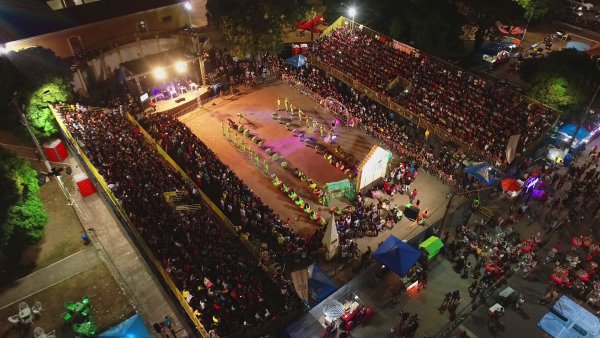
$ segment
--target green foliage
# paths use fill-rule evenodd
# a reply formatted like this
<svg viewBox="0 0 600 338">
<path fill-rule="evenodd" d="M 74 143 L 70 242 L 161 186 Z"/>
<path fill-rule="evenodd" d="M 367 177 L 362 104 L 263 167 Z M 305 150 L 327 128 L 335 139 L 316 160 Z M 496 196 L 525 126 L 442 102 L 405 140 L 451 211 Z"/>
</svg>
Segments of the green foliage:
<svg viewBox="0 0 600 338">
<path fill-rule="evenodd" d="M 284 32 L 290 29 L 298 22 L 308 17 L 310 9 L 304 0 L 288 0 L 284 1 L 276 0 L 208 0 L 207 8 L 219 26 L 233 54 L 241 58 L 247 55 L 265 51 L 277 53 L 280 49 Z"/>
<path fill-rule="evenodd" d="M 13 98 L 15 93 L 20 93 L 19 100 L 21 104 L 25 103 L 23 100 L 41 87 L 50 82 L 54 82 L 58 77 L 65 85 L 65 90 L 70 93 L 71 89 L 72 74 L 63 62 L 56 56 L 52 50 L 41 47 L 32 47 L 16 52 L 10 52 L 4 57 L 0 57 L 0 73 L 2 76 L 2 81 L 0 81 L 0 102 L 8 104 Z M 13 130 L 21 127 L 18 114 L 12 105 L 4 109 L 0 109 L 0 128 L 5 128 Z"/>
<path fill-rule="evenodd" d="M 553 107 L 566 113 L 582 113 L 597 86 L 600 82 L 600 73 L 593 60 L 584 53 L 571 49 L 553 52 L 543 58 L 526 60 L 521 67 L 521 77 L 533 85 L 528 91 L 529 95 Z"/>
<path fill-rule="evenodd" d="M 568 10 L 566 1 L 558 0 L 514 0 L 524 9 L 524 16 L 526 19 L 530 18 L 534 21 L 548 20 L 553 18 L 559 16 Z"/>
<path fill-rule="evenodd" d="M 61 102 L 67 102 L 72 99 L 71 90 L 71 85 L 62 78 L 54 78 L 31 94 L 29 100 L 26 110 L 27 116 L 32 125 L 37 136 L 43 139 L 49 137 L 58 132 L 58 128 L 56 122 L 48 104 L 55 104 Z"/>
<path fill-rule="evenodd" d="M 483 43 L 487 35 L 495 31 L 496 22 L 499 21 L 509 26 L 523 24 L 525 23 L 525 17 L 523 8 L 514 0 L 496 0 L 492 1 L 470 0 L 463 0 L 462 2 L 465 6 L 468 21 L 479 27 L 475 34 L 475 40 L 474 45 L 475 49 L 479 48 Z"/>
<path fill-rule="evenodd" d="M 0 250 L 4 248 L 10 241 L 21 241 L 21 244 L 31 244 L 37 241 L 43 237 L 45 224 L 47 223 L 47 216 L 39 197 L 39 187 L 35 171 L 31 168 L 27 162 L 17 157 L 13 154 L 0 148 L 0 188 L 3 192 L 0 198 Z"/>
</svg>

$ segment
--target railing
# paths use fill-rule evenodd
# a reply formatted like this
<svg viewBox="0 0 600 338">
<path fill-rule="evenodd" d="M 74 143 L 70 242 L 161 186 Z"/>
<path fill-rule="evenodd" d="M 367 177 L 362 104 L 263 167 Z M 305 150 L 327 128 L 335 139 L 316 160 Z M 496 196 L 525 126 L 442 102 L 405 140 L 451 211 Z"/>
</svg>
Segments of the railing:
<svg viewBox="0 0 600 338">
<path fill-rule="evenodd" d="M 442 138 L 457 145 L 466 152 L 477 157 L 494 163 L 496 161 L 486 153 L 480 150 L 475 148 L 461 139 L 451 134 L 418 115 L 413 113 L 404 107 L 395 102 L 389 97 L 376 92 L 366 86 L 357 80 L 354 80 L 344 73 L 337 69 L 316 59 L 314 56 L 311 60 L 311 64 L 321 69 L 335 77 L 349 86 L 363 93 L 380 104 L 399 114 L 401 117 L 414 123 L 421 128 L 428 130 Z"/>
<path fill-rule="evenodd" d="M 110 39 L 100 41 L 85 48 L 78 56 L 84 59 L 88 60 L 92 59 L 113 48 L 129 43 L 135 42 L 139 40 L 143 40 L 159 38 L 168 38 L 178 34 L 179 29 L 173 29 L 175 30 L 158 31 L 136 32 L 124 34 L 110 38 Z"/>
<path fill-rule="evenodd" d="M 130 114 L 127 114 L 128 119 L 139 129 L 146 140 L 161 156 L 164 160 L 184 178 L 190 186 L 194 187 L 199 193 L 204 204 L 209 207 L 212 211 L 221 221 L 220 223 L 224 225 L 227 231 L 240 240 L 242 244 L 258 263 L 261 268 L 271 277 L 278 273 L 272 265 L 266 265 L 261 261 L 260 254 L 256 247 L 247 239 L 243 239 L 237 232 L 232 222 L 196 184 L 191 180 L 187 174 L 162 148 Z M 292 322 L 302 311 L 294 311 L 286 315 L 248 328 L 227 337 L 258 337 L 275 331 L 282 328 Z M 192 316 L 194 315 L 187 313 Z"/>
<path fill-rule="evenodd" d="M 106 183 L 104 179 L 97 170 L 63 123 L 62 118 L 58 114 L 54 108 L 51 109 L 63 135 L 80 160 L 84 162 L 86 171 L 90 174 L 95 181 L 102 189 L 102 193 L 106 198 L 115 213 L 127 230 L 147 261 L 151 264 L 155 271 L 159 273 L 163 281 L 168 287 L 190 319 L 194 324 L 202 337 L 208 338 L 209 336 L 201 322 L 193 315 L 193 311 L 183 296 L 170 277 L 164 270 L 162 266 L 148 247 L 143 238 L 116 197 L 114 195 Z"/>
</svg>

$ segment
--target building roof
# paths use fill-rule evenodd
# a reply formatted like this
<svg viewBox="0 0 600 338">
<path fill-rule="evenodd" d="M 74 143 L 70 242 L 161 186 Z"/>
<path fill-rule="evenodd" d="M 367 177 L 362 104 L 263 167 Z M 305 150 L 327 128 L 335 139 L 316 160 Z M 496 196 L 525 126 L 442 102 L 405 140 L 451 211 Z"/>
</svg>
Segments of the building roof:
<svg viewBox="0 0 600 338">
<path fill-rule="evenodd" d="M 126 15 L 142 11 L 166 6 L 183 2 L 183 0 L 102 0 L 90 3 L 57 10 L 52 10 L 45 0 L 0 0 L 0 43 L 18 40 L 49 33 Z"/>
</svg>

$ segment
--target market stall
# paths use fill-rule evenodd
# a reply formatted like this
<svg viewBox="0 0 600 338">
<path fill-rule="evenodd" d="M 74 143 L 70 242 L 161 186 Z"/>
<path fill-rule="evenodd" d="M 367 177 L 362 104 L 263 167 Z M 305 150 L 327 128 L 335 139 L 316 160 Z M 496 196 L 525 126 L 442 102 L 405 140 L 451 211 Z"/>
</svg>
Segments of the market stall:
<svg viewBox="0 0 600 338">
<path fill-rule="evenodd" d="M 415 286 L 417 282 L 419 273 L 423 269 L 416 264 L 419 259 L 422 255 L 420 251 L 412 247 L 408 244 L 392 235 L 390 235 L 379 247 L 373 254 L 371 257 L 383 265 L 384 269 L 387 269 L 395 273 L 400 277 L 407 290 Z"/>
<path fill-rule="evenodd" d="M 367 324 L 373 316 L 375 311 L 373 307 L 364 303 L 356 293 L 350 291 L 338 299 L 328 301 L 323 308 L 323 316 L 318 320 L 325 329 L 325 332 L 321 334 L 322 338 L 336 337 L 337 333 L 344 331 L 349 332 L 361 324 Z"/>
<path fill-rule="evenodd" d="M 435 236 L 431 236 L 419 245 L 419 248 L 425 250 L 428 256 L 428 260 L 431 260 L 437 256 L 437 255 L 444 246 L 444 244 L 441 240 L 441 239 Z"/>
</svg>

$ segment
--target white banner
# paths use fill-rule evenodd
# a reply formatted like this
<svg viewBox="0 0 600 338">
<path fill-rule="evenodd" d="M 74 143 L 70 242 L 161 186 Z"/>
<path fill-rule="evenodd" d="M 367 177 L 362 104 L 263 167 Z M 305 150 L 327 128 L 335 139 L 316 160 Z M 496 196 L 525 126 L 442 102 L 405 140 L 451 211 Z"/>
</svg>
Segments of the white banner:
<svg viewBox="0 0 600 338">
<path fill-rule="evenodd" d="M 400 42 L 396 40 L 393 40 L 393 48 L 407 54 L 411 54 L 416 51 L 415 50 L 414 48 L 410 46 Z"/>
</svg>

